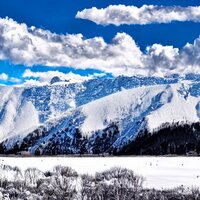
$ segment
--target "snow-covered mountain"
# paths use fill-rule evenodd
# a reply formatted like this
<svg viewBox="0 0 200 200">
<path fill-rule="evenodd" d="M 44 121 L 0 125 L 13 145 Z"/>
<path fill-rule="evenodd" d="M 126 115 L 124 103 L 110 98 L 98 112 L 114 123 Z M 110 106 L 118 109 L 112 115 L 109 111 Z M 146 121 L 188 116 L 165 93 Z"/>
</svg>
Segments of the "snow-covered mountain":
<svg viewBox="0 0 200 200">
<path fill-rule="evenodd" d="M 0 139 L 1 145 L 0 149 L 2 153 L 15 153 L 23 151 L 27 151 L 33 154 L 86 153 L 93 153 L 112 152 L 114 148 L 119 150 L 136 139 L 145 130 L 152 133 L 158 130 L 165 124 L 172 125 L 176 123 L 183 124 L 191 124 L 200 122 L 200 75 L 191 74 L 184 76 L 175 75 L 163 78 L 149 77 L 131 77 L 103 78 L 93 79 L 88 81 L 70 84 L 71 83 L 58 83 L 46 86 L 12 87 L 1 87 L 0 90 Z"/>
</svg>

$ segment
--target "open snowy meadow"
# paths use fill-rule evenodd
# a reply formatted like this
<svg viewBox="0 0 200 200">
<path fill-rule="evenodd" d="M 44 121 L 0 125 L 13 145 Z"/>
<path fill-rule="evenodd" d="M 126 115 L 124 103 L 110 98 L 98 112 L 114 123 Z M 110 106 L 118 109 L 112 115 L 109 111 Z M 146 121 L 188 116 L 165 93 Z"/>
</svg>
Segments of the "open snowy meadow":
<svg viewBox="0 0 200 200">
<path fill-rule="evenodd" d="M 189 187 L 200 187 L 200 158 L 196 157 L 116 157 L 75 157 L 32 157 L 28 158 L 10 157 L 0 157 L 0 164 L 13 166 L 17 166 L 23 171 L 30 167 L 33 168 L 37 168 L 43 171 L 52 170 L 54 166 L 58 165 L 67 166 L 72 168 L 82 175 L 86 173 L 92 175 L 96 172 L 100 172 L 111 168 L 115 166 L 124 167 L 133 170 L 136 174 L 141 175 L 145 178 L 144 186 L 147 188 L 154 188 L 159 189 L 172 188 L 180 186 Z"/>
</svg>

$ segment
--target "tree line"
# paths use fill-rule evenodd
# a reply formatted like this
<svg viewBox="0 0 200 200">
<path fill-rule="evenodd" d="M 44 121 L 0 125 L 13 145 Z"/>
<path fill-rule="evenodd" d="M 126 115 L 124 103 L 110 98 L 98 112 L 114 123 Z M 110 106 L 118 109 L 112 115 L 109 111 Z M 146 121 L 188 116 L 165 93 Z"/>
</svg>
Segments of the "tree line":
<svg viewBox="0 0 200 200">
<path fill-rule="evenodd" d="M 82 174 L 78 174 L 76 171 L 69 167 L 57 166 L 51 171 L 43 172 L 35 168 L 29 168 L 23 172 L 18 168 L 5 165 L 0 165 L 0 199 L 9 200 L 81 200 L 153 200 L 151 199 L 158 200 L 162 199 L 165 200 L 172 200 L 176 199 L 179 200 L 200 199 L 200 192 L 198 188 L 189 189 L 181 187 L 169 190 L 165 190 L 147 189 L 143 187 L 144 177 L 138 176 L 131 170 L 119 167 L 114 167 L 108 170 L 102 172 L 98 172 L 94 175 Z"/>
</svg>

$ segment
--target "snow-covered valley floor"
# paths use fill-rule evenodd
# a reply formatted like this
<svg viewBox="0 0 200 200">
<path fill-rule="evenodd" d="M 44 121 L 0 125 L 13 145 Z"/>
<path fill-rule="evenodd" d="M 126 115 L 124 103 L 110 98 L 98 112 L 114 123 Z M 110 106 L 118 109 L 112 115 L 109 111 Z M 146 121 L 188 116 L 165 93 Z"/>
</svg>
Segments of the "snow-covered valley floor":
<svg viewBox="0 0 200 200">
<path fill-rule="evenodd" d="M 115 166 L 124 167 L 133 170 L 136 174 L 144 176 L 146 180 L 144 186 L 148 188 L 154 188 L 158 189 L 167 188 L 172 188 L 177 187 L 182 185 L 186 187 L 200 187 L 200 157 L 81 157 L 83 158 L 77 157 L 33 157 L 29 158 L 9 157 L 0 157 L 0 164 L 6 165 L 15 166 L 19 167 L 22 171 L 30 167 L 32 168 L 35 167 L 43 171 L 51 170 L 56 165 L 68 166 L 74 169 L 81 174 L 85 173 L 92 174 L 96 172 L 100 172 Z"/>
</svg>

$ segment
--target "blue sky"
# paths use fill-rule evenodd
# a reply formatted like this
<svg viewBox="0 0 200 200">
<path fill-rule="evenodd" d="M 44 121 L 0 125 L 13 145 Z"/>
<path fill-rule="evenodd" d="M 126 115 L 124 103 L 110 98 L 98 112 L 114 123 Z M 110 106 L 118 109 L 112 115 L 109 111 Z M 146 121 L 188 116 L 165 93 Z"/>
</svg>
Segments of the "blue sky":
<svg viewBox="0 0 200 200">
<path fill-rule="evenodd" d="M 102 25 L 98 25 L 91 20 L 77 19 L 75 17 L 78 11 L 81 11 L 87 8 L 96 7 L 97 9 L 104 8 L 110 5 L 117 5 L 122 4 L 127 6 L 132 5 L 139 7 L 143 6 L 145 4 L 149 5 L 176 6 L 186 7 L 191 6 L 200 6 L 199 0 L 188 1 L 178 0 L 144 0 L 131 0 L 115 1 L 111 0 L 107 1 L 101 0 L 72 0 L 74 1 L 66 0 L 41 0 L 43 1 L 35 0 L 2 0 L 0 3 L 0 17 L 3 18 L 7 17 L 11 18 L 18 23 L 24 23 L 29 27 L 34 26 L 41 29 L 50 31 L 59 35 L 62 34 L 76 34 L 81 33 L 84 39 L 87 39 L 99 36 L 103 38 L 108 45 L 116 35 L 118 33 L 125 33 L 132 37 L 143 53 L 146 53 L 146 47 L 155 44 L 155 43 L 169 46 L 170 44 L 174 48 L 182 49 L 186 43 L 192 43 L 200 36 L 200 27 L 198 22 L 189 21 L 183 22 L 174 22 L 161 24 L 159 23 L 143 25 L 124 25 L 116 26 L 111 24 L 106 26 Z M 19 79 L 23 82 L 26 78 L 21 77 L 28 67 L 33 72 L 44 72 L 50 70 L 52 71 L 57 70 L 66 73 L 71 72 L 85 75 L 95 73 L 105 72 L 105 74 L 111 74 L 112 72 L 99 68 L 89 66 L 89 71 L 86 66 L 83 69 L 79 67 L 67 66 L 51 67 L 39 65 L 27 66 L 23 63 L 17 64 L 8 57 L 0 60 L 0 73 L 5 73 L 10 77 L 14 77 Z M 9 84 L 15 84 L 15 82 L 9 79 L 5 80 L 1 80 L 0 83 Z"/>
</svg>

